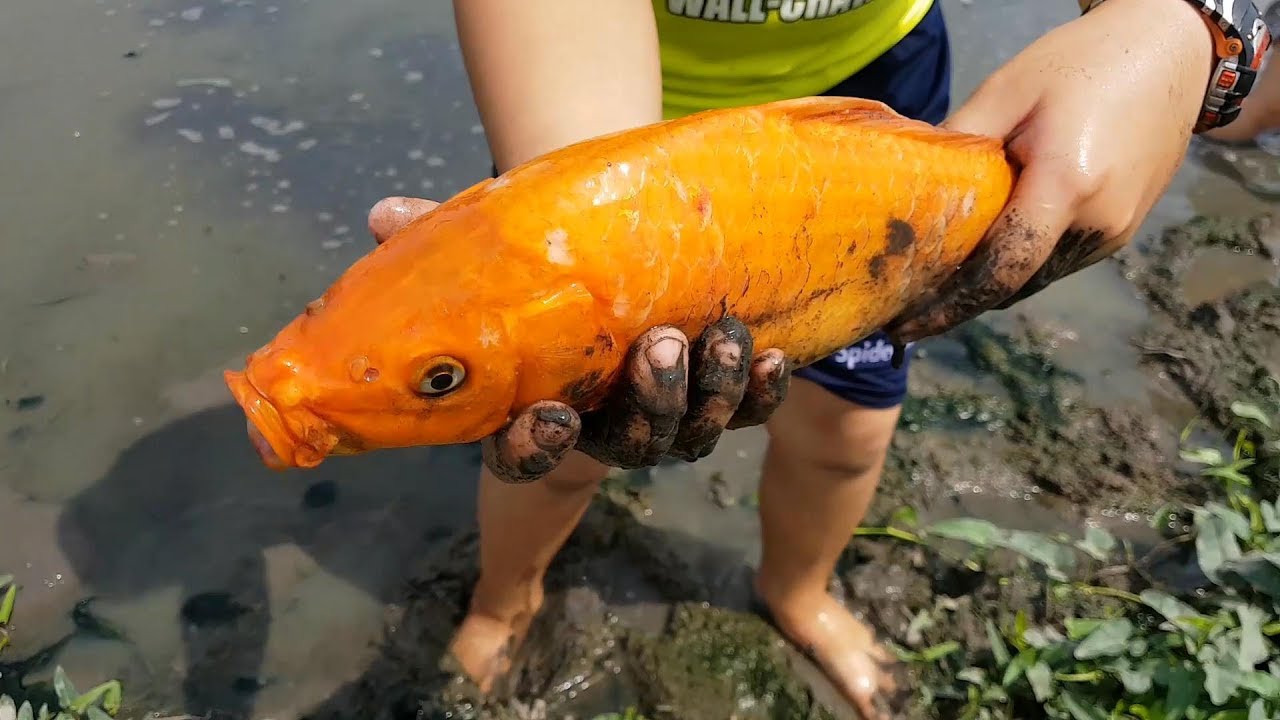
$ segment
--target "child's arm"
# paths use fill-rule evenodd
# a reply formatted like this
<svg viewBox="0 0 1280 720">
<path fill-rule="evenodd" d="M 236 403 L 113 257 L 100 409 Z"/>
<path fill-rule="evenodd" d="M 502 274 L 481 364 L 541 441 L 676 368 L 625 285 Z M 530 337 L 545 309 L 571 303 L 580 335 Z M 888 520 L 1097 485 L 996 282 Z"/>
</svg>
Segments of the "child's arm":
<svg viewBox="0 0 1280 720">
<path fill-rule="evenodd" d="M 553 2 L 512 2 L 508 0 L 454 0 L 454 10 L 461 47 L 475 98 L 499 172 L 539 155 L 583 139 L 661 120 L 662 109 L 658 37 L 651 0 L 557 0 Z"/>
</svg>

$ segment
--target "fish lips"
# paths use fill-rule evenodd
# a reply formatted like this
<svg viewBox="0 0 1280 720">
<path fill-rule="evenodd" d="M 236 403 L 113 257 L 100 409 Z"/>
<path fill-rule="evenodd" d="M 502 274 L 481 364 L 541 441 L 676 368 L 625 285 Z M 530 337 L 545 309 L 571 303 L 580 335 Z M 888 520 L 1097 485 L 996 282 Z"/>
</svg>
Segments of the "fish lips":
<svg viewBox="0 0 1280 720">
<path fill-rule="evenodd" d="M 344 455 L 334 432 L 326 431 L 327 423 L 309 413 L 300 418 L 307 438 L 320 437 L 326 438 L 320 445 L 300 439 L 293 432 L 277 407 L 253 385 L 244 372 L 224 371 L 224 380 L 237 403 L 245 413 L 249 438 L 264 464 L 274 470 L 314 467 L 335 451 Z M 295 414 L 304 411 L 293 409 Z"/>
</svg>

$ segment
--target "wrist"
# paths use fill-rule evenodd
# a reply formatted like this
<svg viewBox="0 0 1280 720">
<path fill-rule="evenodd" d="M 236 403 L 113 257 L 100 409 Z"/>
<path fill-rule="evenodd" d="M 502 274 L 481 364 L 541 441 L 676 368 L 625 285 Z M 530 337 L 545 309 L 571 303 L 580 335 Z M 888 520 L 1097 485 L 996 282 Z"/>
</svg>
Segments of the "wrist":
<svg viewBox="0 0 1280 720">
<path fill-rule="evenodd" d="M 1124 6 L 1137 11 L 1134 32 L 1149 42 L 1152 36 L 1144 25 L 1151 25 L 1150 18 L 1158 18 L 1158 27 L 1174 33 L 1173 37 L 1165 36 L 1173 47 L 1184 50 L 1193 57 L 1183 71 L 1188 83 L 1199 82 L 1195 92 L 1202 93 L 1201 108 L 1193 130 L 1197 133 L 1224 126 L 1235 119 L 1251 90 L 1262 60 L 1271 40 L 1267 27 L 1252 0 L 1077 0 L 1084 13 L 1109 4 L 1117 10 Z M 1208 73 L 1200 62 L 1207 53 Z"/>
</svg>

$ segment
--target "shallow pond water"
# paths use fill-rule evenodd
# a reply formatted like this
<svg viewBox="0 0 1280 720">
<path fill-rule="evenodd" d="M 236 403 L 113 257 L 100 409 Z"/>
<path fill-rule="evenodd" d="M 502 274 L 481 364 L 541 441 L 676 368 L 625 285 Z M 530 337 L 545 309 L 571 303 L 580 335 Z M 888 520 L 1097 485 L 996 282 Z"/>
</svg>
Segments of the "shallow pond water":
<svg viewBox="0 0 1280 720">
<path fill-rule="evenodd" d="M 0 259 L 0 566 L 22 582 L 15 656 L 49 644 L 73 632 L 72 608 L 91 596 L 93 613 L 121 629 L 129 644 L 75 635 L 57 657 L 81 687 L 117 675 L 157 708 L 292 717 L 362 671 L 368 645 L 381 631 L 384 609 L 417 559 L 472 522 L 477 454 L 470 448 L 394 452 L 334 461 L 313 472 L 272 473 L 258 463 L 218 375 L 271 335 L 370 245 L 365 210 L 384 195 L 406 194 L 443 198 L 485 176 L 490 163 L 444 2 L 281 0 L 8 0 L 0 5 L 0 214 L 5 218 Z M 1090 402 L 1146 407 L 1180 424 L 1189 410 L 1161 396 L 1138 370 L 1129 338 L 1146 316 L 1114 266 L 1105 263 L 1060 283 L 1015 309 L 1060 329 L 1058 359 L 1083 377 Z M 654 526 L 701 538 L 706 557 L 690 557 L 713 573 L 729 557 L 753 563 L 758 546 L 754 512 L 707 513 L 705 480 L 717 471 L 748 495 L 755 481 L 761 433 L 733 433 L 713 458 L 695 467 L 674 465 L 650 473 Z M 1074 3 L 942 0 L 953 34 L 957 100 L 1044 29 L 1071 16 Z M 1267 205 L 1193 154 L 1149 220 L 1145 233 L 1200 213 L 1252 213 Z M 1194 293 L 1210 292 L 1231 266 L 1210 258 Z M 1028 512 L 1017 501 L 973 508 L 1006 519 Z M 230 635 L 217 630 L 249 608 L 261 621 Z M 945 363 L 926 357 L 920 365 L 945 373 Z M 989 318 L 997 326 L 1013 321 L 1010 311 Z"/>
</svg>

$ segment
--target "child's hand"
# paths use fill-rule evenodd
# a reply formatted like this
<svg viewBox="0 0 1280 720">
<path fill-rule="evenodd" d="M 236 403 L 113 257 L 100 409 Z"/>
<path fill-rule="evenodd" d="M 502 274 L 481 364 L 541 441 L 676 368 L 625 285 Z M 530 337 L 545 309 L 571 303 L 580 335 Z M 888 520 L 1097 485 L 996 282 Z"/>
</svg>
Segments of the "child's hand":
<svg viewBox="0 0 1280 720">
<path fill-rule="evenodd" d="M 1212 37 L 1199 11 L 1184 0 L 1109 0 L 1088 13 L 1044 35 L 990 76 L 943 125 L 951 129 L 1002 138 L 1021 171 L 1010 202 L 982 244 L 950 279 L 907 311 L 886 331 L 901 342 L 941 333 L 991 308 L 1004 307 L 1036 293 L 1053 282 L 1109 256 L 1127 243 L 1171 180 L 1184 157 L 1206 91 L 1213 60 Z"/>
</svg>

